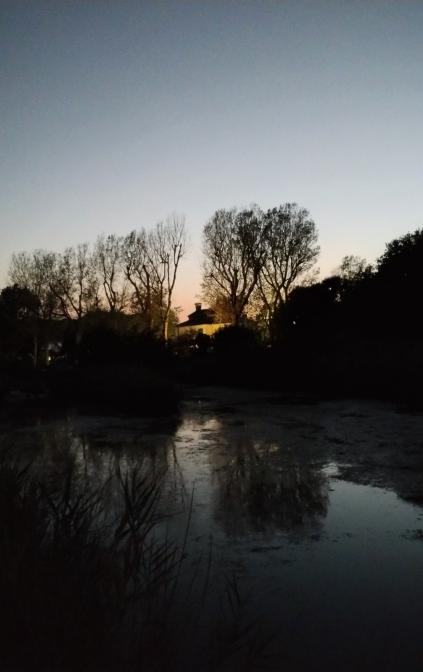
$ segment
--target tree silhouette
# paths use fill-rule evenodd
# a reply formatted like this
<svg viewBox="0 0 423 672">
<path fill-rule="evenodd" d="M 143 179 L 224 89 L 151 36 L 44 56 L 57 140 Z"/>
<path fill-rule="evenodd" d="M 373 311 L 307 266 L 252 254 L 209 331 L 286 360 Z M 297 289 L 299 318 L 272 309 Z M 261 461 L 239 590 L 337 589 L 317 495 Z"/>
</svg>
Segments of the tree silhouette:
<svg viewBox="0 0 423 672">
<path fill-rule="evenodd" d="M 37 367 L 40 335 L 39 320 L 41 306 L 39 298 L 28 288 L 22 288 L 17 285 L 5 287 L 0 294 L 0 349 L 3 356 L 15 358 L 22 355 L 31 357 L 35 366 Z"/>
<path fill-rule="evenodd" d="M 261 297 L 265 305 L 270 323 L 275 313 L 286 300 L 294 287 L 298 285 L 315 264 L 320 251 L 316 227 L 307 210 L 299 207 L 294 203 L 288 203 L 266 211 L 263 220 L 263 240 L 265 248 L 264 261 L 259 275 L 258 284 Z"/>
<path fill-rule="evenodd" d="M 205 257 L 203 279 L 203 291 L 206 298 L 213 304 L 219 297 L 227 300 L 231 313 L 233 323 L 238 325 L 243 316 L 250 298 L 256 286 L 263 265 L 265 252 L 262 233 L 262 214 L 259 207 L 255 206 L 248 210 L 237 211 L 235 208 L 230 210 L 217 210 L 204 229 L 204 251 Z"/>
<path fill-rule="evenodd" d="M 378 294 L 378 309 L 384 324 L 389 324 L 389 329 L 403 335 L 423 334 L 423 325 L 420 306 L 423 287 L 423 228 L 388 242 L 384 254 L 378 259 L 377 266 Z"/>
</svg>

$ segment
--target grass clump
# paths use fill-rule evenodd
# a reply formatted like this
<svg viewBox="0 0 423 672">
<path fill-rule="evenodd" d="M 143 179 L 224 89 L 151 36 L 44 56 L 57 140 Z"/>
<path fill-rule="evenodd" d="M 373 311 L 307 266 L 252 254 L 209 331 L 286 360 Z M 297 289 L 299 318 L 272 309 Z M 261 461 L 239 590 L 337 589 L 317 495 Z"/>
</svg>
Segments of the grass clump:
<svg viewBox="0 0 423 672">
<path fill-rule="evenodd" d="M 115 463 L 105 479 L 98 480 L 82 473 L 73 460 L 61 472 L 44 470 L 41 474 L 30 464 L 23 467 L 4 459 L 0 464 L 0 553 L 2 570 L 0 574 L 0 648 L 3 671 L 59 672 L 120 670 L 127 672 L 142 670 L 157 672 L 183 670 L 256 669 L 252 663 L 252 653 L 261 650 L 253 641 L 249 628 L 240 627 L 238 609 L 229 610 L 230 619 L 221 614 L 216 627 L 205 603 L 209 600 L 211 554 L 205 564 L 199 559 L 187 561 L 188 522 L 183 542 L 179 545 L 168 537 L 162 503 L 164 473 L 146 468 L 143 462 L 130 465 L 125 461 Z M 232 585 L 228 594 L 234 604 L 233 595 L 238 593 Z"/>
</svg>

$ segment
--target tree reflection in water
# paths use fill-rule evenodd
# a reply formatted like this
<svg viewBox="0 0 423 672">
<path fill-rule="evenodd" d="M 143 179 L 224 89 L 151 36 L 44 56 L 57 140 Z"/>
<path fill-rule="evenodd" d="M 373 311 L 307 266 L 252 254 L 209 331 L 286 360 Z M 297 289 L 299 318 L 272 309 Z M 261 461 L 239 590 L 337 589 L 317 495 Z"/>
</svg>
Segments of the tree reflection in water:
<svg viewBox="0 0 423 672">
<path fill-rule="evenodd" d="M 76 418 L 71 417 L 58 423 L 53 423 L 30 428 L 0 439 L 0 455 L 2 460 L 22 468 L 31 465 L 31 473 L 58 490 L 62 489 L 70 472 L 80 483 L 99 490 L 107 483 L 109 495 L 104 507 L 114 513 L 119 499 L 119 483 L 115 476 L 118 472 L 124 474 L 139 468 L 153 479 L 162 483 L 160 508 L 173 513 L 182 509 L 181 502 L 188 497 L 172 438 L 175 426 L 166 427 L 164 432 L 146 431 L 145 424 L 136 422 L 126 423 L 118 419 L 107 423 L 94 421 L 81 422 Z"/>
<path fill-rule="evenodd" d="M 216 514 L 228 535 L 242 535 L 252 531 L 289 531 L 306 524 L 317 524 L 320 518 L 326 516 L 328 504 L 328 484 L 327 479 L 319 466 L 295 461 L 292 455 L 275 444 L 244 439 L 232 442 L 215 458 L 215 476 L 218 486 L 216 508 Z"/>
</svg>

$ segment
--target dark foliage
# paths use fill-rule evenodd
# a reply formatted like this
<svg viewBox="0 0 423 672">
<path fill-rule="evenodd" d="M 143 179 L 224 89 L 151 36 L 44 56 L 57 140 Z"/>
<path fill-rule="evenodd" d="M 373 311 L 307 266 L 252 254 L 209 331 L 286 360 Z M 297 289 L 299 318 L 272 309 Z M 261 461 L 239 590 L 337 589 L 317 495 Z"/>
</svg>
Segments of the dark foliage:
<svg viewBox="0 0 423 672">
<path fill-rule="evenodd" d="M 423 336 L 423 320 L 420 306 L 423 287 L 423 228 L 394 240 L 387 244 L 385 252 L 378 260 L 377 278 L 378 284 L 379 313 L 385 325 L 390 327 L 396 334 L 410 336 L 414 335 Z"/>
<path fill-rule="evenodd" d="M 32 292 L 26 288 L 22 288 L 17 285 L 4 287 L 0 294 L 0 316 L 15 320 L 37 316 L 40 308 L 40 302 L 37 296 Z"/>
<path fill-rule="evenodd" d="M 51 403 L 71 404 L 83 411 L 111 414 L 128 414 L 141 416 L 152 415 L 167 415 L 178 411 L 180 396 L 178 389 L 175 384 L 167 380 L 151 369 L 136 363 L 114 362 L 93 364 L 83 366 L 66 368 L 61 366 L 50 369 L 47 376 L 47 384 Z"/>
<path fill-rule="evenodd" d="M 214 335 L 213 340 L 214 348 L 217 354 L 226 357 L 244 357 L 253 355 L 258 350 L 259 342 L 257 333 L 254 329 L 240 325 L 236 325 L 226 327 L 220 330 Z"/>
<path fill-rule="evenodd" d="M 75 362 L 80 362 L 84 364 L 98 364 L 130 361 L 163 364 L 166 359 L 167 353 L 165 342 L 152 331 L 144 328 L 138 316 L 128 315 L 116 312 L 112 313 L 105 311 L 96 311 L 89 314 L 77 322 L 71 322 L 67 325 L 62 348 L 62 355 Z"/>
</svg>

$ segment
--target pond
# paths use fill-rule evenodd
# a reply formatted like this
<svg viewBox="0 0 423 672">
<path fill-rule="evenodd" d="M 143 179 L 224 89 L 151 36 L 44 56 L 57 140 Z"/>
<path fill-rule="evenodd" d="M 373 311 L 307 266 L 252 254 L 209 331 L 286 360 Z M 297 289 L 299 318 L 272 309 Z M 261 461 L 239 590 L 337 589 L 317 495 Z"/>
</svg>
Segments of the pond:
<svg viewBox="0 0 423 672">
<path fill-rule="evenodd" d="M 249 622 L 258 623 L 261 631 L 271 635 L 264 656 L 271 670 L 360 669 L 423 670 L 421 627 L 423 620 L 423 486 L 423 416 L 404 413 L 393 405 L 364 401 L 308 402 L 304 400 L 283 400 L 274 395 L 215 389 L 191 389 L 180 418 L 156 421 L 76 416 L 37 421 L 4 429 L 3 443 L 41 470 L 65 462 L 71 453 L 82 472 L 101 482 L 113 462 L 127 465 L 143 463 L 163 475 L 162 514 L 156 533 L 177 539 L 186 548 L 186 566 L 194 568 L 199 557 L 207 567 L 207 589 L 212 595 L 221 577 L 237 582 L 234 590 Z"/>
</svg>

